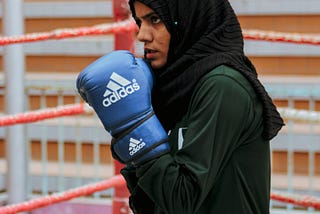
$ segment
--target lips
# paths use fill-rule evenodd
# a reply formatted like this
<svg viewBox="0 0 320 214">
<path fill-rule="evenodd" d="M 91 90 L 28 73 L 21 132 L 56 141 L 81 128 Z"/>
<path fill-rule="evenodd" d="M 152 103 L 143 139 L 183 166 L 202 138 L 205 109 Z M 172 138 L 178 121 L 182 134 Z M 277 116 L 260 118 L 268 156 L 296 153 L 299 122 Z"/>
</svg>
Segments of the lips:
<svg viewBox="0 0 320 214">
<path fill-rule="evenodd" d="M 145 55 L 147 59 L 153 59 L 155 56 L 157 52 L 157 51 L 150 49 L 145 49 Z"/>
</svg>

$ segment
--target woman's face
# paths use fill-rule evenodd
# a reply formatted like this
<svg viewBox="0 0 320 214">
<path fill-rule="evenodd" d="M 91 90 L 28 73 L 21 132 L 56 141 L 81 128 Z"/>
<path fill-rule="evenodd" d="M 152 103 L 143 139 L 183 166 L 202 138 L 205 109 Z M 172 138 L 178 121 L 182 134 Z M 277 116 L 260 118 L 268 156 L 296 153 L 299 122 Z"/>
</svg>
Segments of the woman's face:
<svg viewBox="0 0 320 214">
<path fill-rule="evenodd" d="M 145 57 L 151 62 L 151 66 L 156 69 L 162 68 L 167 62 L 170 40 L 171 36 L 164 24 L 158 15 L 150 8 L 139 1 L 135 1 L 134 5 L 136 16 L 136 20 L 139 26 L 139 31 L 137 35 L 138 40 L 144 43 L 144 47 Z"/>
</svg>

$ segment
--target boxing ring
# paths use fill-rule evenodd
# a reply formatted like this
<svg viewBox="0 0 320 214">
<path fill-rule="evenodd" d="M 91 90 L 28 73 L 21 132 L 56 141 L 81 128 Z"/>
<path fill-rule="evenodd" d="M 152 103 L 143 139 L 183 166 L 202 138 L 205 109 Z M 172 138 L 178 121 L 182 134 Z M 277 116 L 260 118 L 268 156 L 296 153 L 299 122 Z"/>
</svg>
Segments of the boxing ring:
<svg viewBox="0 0 320 214">
<path fill-rule="evenodd" d="M 78 198 L 84 198 L 107 197 L 111 199 L 113 213 L 128 213 L 127 197 L 128 195 L 123 178 L 118 174 L 119 170 L 122 166 L 114 162 L 113 165 L 113 174 L 108 177 L 98 176 L 95 181 L 88 179 L 86 184 L 82 186 L 80 181 L 77 187 L 71 188 L 64 190 L 58 188 L 54 191 L 47 189 L 42 195 L 32 198 L 20 203 L 6 204 L 0 207 L 0 214 L 6 214 L 30 211 Z M 44 32 L 28 34 L 17 36 L 0 37 L 0 46 L 6 46 L 43 41 L 82 37 L 92 35 L 96 35 L 115 34 L 115 49 L 128 49 L 134 52 L 132 32 L 136 31 L 136 26 L 133 20 L 128 19 L 127 10 L 123 10 L 123 8 L 118 1 L 114 1 L 115 19 L 114 23 L 85 27 L 65 29 L 56 29 L 49 32 Z M 66 105 L 61 102 L 57 107 L 48 107 L 44 105 L 38 110 L 31 111 L 10 115 L 4 115 L 0 117 L 0 128 L 9 127 L 17 125 L 26 126 L 32 124 L 46 121 L 80 117 L 84 115 L 91 118 L 95 124 L 93 127 L 97 128 L 101 126 L 90 107 L 80 101 L 79 96 L 75 103 Z M 307 210 L 311 213 L 317 213 L 320 209 L 320 199 L 319 195 L 314 194 L 301 194 L 291 191 L 281 191 L 273 189 L 270 198 L 271 207 L 286 207 L 290 210 L 296 209 Z M 320 35 L 251 30 L 243 30 L 243 35 L 246 40 L 266 41 L 298 44 L 320 45 Z M 309 110 L 295 109 L 288 98 L 288 107 L 283 107 L 279 108 L 279 112 L 288 122 L 290 130 L 290 124 L 294 121 L 305 121 L 311 124 L 320 124 L 320 112 Z M 72 88 L 53 86 L 28 86 L 27 93 L 50 94 L 65 94 L 77 96 Z M 293 89 L 284 93 L 278 88 L 267 87 L 270 92 L 271 97 L 276 98 L 284 96 L 292 97 L 293 96 L 300 97 L 312 92 L 311 97 L 319 99 L 320 95 L 316 90 L 305 92 L 301 96 L 301 90 Z M 61 126 L 57 133 L 65 132 Z M 63 144 L 65 139 L 61 138 L 59 143 Z M 104 193 L 99 195 L 99 191 Z"/>
</svg>

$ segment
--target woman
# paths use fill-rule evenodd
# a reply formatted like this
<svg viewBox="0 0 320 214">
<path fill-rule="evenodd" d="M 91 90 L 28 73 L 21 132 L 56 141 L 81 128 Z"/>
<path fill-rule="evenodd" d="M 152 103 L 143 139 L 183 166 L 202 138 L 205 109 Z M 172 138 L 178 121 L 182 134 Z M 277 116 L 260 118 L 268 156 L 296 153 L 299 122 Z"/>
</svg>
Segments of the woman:
<svg viewBox="0 0 320 214">
<path fill-rule="evenodd" d="M 145 58 L 154 70 L 155 84 L 153 91 L 153 106 L 156 114 L 169 135 L 171 152 L 148 162 L 137 168 L 124 167 L 121 172 L 125 178 L 130 192 L 130 206 L 135 213 L 170 213 L 175 214 L 200 213 L 249 214 L 269 213 L 270 185 L 270 140 L 275 137 L 283 125 L 283 121 L 267 93 L 259 81 L 254 67 L 244 54 L 242 32 L 235 13 L 227 0 L 130 0 L 129 3 L 132 14 L 139 28 L 137 39 L 144 43 Z"/>
</svg>

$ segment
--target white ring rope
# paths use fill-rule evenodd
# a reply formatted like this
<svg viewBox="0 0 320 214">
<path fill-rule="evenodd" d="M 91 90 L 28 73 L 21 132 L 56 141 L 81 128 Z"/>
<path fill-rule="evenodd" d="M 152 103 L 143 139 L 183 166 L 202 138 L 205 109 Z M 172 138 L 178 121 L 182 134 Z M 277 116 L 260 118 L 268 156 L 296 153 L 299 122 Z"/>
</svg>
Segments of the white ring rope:
<svg viewBox="0 0 320 214">
<path fill-rule="evenodd" d="M 290 108 L 278 108 L 279 113 L 286 119 L 297 120 L 307 121 L 310 122 L 320 122 L 320 112 L 316 111 L 306 110 L 301 110 Z"/>
</svg>

